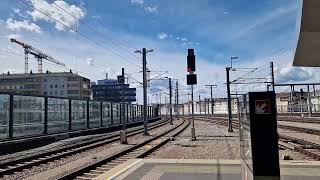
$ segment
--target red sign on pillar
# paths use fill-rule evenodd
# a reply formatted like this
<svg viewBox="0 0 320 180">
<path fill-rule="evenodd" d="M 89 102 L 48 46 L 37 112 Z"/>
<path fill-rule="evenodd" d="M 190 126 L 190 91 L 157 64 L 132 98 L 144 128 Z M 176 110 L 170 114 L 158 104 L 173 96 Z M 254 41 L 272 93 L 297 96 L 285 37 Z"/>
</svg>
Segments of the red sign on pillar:
<svg viewBox="0 0 320 180">
<path fill-rule="evenodd" d="M 266 100 L 255 100 L 255 114 L 271 114 L 270 100 L 268 99 Z"/>
</svg>

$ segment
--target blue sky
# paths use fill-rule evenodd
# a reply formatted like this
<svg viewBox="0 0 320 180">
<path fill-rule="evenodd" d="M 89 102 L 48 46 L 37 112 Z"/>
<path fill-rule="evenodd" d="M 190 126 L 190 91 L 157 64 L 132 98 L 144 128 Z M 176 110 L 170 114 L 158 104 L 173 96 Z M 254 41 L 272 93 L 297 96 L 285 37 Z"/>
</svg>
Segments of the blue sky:
<svg viewBox="0 0 320 180">
<path fill-rule="evenodd" d="M 0 49 L 0 57 L 5 65 L 0 67 L 1 72 L 11 71 L 23 73 L 23 58 L 9 52 L 23 54 L 22 48 L 9 42 L 8 37 L 15 37 L 35 46 L 67 64 L 66 68 L 57 67 L 50 64 L 45 64 L 45 68 L 54 71 L 66 71 L 71 68 L 94 81 L 103 78 L 107 71 L 112 78 L 120 72 L 121 67 L 125 67 L 127 72 L 135 79 L 141 81 L 140 67 L 140 54 L 133 54 L 133 50 L 145 47 L 155 49 L 153 53 L 148 54 L 148 62 L 152 71 L 170 71 L 165 76 L 169 76 L 179 79 L 183 86 L 185 80 L 186 56 L 187 48 L 194 48 L 197 56 L 197 71 L 200 82 L 195 91 L 208 96 L 208 92 L 204 85 L 210 83 L 220 84 L 217 96 L 224 96 L 225 67 L 229 65 L 229 60 L 232 55 L 240 58 L 234 62 L 236 67 L 254 67 L 262 64 L 267 67 L 270 60 L 275 61 L 278 79 L 282 82 L 314 80 L 318 78 L 315 69 L 290 67 L 298 35 L 298 19 L 301 7 L 301 0 L 230 0 L 226 1 L 216 0 L 174 0 L 115 0 L 111 1 L 85 0 L 78 1 L 74 0 L 59 1 L 49 0 L 1 0 L 0 5 Z M 85 38 L 35 10 L 34 7 L 38 9 L 73 29 L 81 33 Z M 163 89 L 166 85 L 166 81 L 154 81 L 151 90 Z M 36 63 L 32 60 L 30 67 L 36 71 Z M 303 79 L 291 77 L 303 73 Z M 236 72 L 232 77 L 236 77 L 241 72 Z M 151 76 L 155 76 L 161 72 L 154 72 Z M 132 85 L 140 88 L 140 84 Z"/>
</svg>

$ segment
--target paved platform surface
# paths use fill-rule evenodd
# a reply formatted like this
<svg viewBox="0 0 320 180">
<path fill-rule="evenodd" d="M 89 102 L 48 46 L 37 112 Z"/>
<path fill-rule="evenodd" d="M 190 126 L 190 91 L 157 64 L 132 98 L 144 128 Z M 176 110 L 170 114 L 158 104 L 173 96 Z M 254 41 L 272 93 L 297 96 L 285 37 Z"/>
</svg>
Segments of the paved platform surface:
<svg viewBox="0 0 320 180">
<path fill-rule="evenodd" d="M 239 160 L 213 160 L 179 159 L 134 159 L 126 162 L 103 174 L 96 178 L 96 180 L 114 179 L 117 180 L 180 180 L 178 179 L 187 180 L 241 180 L 241 164 Z M 287 162 L 281 162 L 281 180 L 320 180 L 320 161 L 293 161 Z"/>
</svg>

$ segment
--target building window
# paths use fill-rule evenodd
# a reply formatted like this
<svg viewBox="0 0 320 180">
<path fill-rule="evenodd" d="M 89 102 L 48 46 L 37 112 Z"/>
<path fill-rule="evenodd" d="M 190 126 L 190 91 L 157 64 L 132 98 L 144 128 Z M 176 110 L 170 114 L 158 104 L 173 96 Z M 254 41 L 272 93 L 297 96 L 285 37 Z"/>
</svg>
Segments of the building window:
<svg viewBox="0 0 320 180">
<path fill-rule="evenodd" d="M 57 86 L 59 85 L 55 85 L 55 88 L 59 87 Z"/>
<path fill-rule="evenodd" d="M 50 85 L 50 88 L 53 88 L 53 85 Z"/>
<path fill-rule="evenodd" d="M 79 84 L 70 84 L 69 87 L 79 87 Z"/>
<path fill-rule="evenodd" d="M 78 78 L 76 77 L 68 77 L 68 81 L 78 81 Z"/>
<path fill-rule="evenodd" d="M 77 90 L 68 90 L 68 94 L 79 94 L 79 91 Z"/>
<path fill-rule="evenodd" d="M 45 92 L 43 92 L 44 95 L 48 95 L 47 94 L 46 90 Z"/>
</svg>

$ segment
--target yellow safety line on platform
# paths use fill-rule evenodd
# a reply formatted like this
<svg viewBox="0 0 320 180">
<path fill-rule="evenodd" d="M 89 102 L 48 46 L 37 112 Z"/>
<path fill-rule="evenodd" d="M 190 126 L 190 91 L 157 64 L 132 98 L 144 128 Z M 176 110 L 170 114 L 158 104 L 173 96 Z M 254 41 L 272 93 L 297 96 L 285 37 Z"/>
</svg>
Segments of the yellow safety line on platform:
<svg viewBox="0 0 320 180">
<path fill-rule="evenodd" d="M 106 179 L 107 180 L 112 180 L 116 178 L 118 176 L 122 174 L 130 168 L 132 167 L 141 161 L 143 160 L 141 159 L 138 160 L 126 167 L 119 171 L 114 175 Z"/>
</svg>

